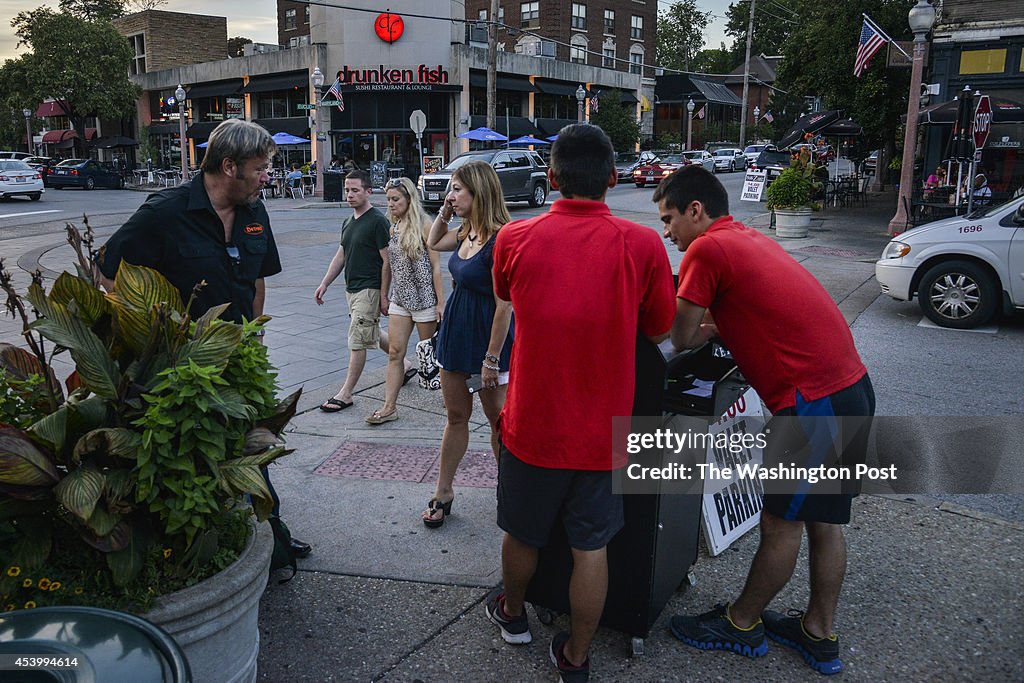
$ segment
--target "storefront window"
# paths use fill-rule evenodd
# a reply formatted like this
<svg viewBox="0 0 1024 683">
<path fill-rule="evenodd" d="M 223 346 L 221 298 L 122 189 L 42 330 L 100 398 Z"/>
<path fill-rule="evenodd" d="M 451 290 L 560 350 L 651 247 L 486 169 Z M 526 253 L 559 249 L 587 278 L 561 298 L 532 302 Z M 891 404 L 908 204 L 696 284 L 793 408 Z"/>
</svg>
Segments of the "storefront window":
<svg viewBox="0 0 1024 683">
<path fill-rule="evenodd" d="M 293 117 L 302 115 L 302 111 L 297 108 L 298 104 L 308 103 L 308 96 L 305 88 L 281 90 L 269 92 L 258 93 L 256 97 L 256 118 L 276 118 Z"/>
<path fill-rule="evenodd" d="M 959 71 L 960 75 L 973 74 L 999 74 L 1005 72 L 1007 49 L 978 50 L 965 50 L 961 52 L 960 67 Z"/>
<path fill-rule="evenodd" d="M 534 103 L 534 112 L 536 117 L 540 118 L 575 119 L 577 115 L 577 104 L 574 98 L 569 98 L 564 96 L 536 93 Z"/>
<path fill-rule="evenodd" d="M 517 117 L 523 116 L 522 94 L 518 92 L 498 91 L 496 95 L 496 114 L 500 118 L 506 115 Z M 487 112 L 486 88 L 470 88 L 470 106 L 472 115 L 485 116 Z"/>
</svg>

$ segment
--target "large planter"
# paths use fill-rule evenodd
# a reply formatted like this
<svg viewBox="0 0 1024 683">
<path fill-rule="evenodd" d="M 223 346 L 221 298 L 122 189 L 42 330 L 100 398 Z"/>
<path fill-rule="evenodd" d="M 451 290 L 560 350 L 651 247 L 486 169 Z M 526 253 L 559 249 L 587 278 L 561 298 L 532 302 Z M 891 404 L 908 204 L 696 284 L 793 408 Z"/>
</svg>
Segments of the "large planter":
<svg viewBox="0 0 1024 683">
<path fill-rule="evenodd" d="M 812 210 L 811 208 L 784 209 L 774 209 L 776 219 L 775 224 L 777 237 L 782 238 L 806 238 L 808 235 Z"/>
<path fill-rule="evenodd" d="M 266 585 L 274 543 L 272 531 L 268 523 L 254 524 L 255 530 L 237 560 L 223 571 L 195 585 L 157 598 L 151 610 L 142 616 L 167 631 L 183 649 L 191 669 L 193 680 L 206 683 L 253 683 L 256 679 L 259 646 L 258 605 Z"/>
</svg>

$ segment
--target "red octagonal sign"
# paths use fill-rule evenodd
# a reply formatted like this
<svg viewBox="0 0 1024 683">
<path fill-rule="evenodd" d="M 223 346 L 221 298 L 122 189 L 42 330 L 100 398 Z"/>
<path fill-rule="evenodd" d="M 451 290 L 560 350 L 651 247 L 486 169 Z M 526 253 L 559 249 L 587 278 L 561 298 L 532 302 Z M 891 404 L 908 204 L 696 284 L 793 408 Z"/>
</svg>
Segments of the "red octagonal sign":
<svg viewBox="0 0 1024 683">
<path fill-rule="evenodd" d="M 992 113 L 989 95 L 981 95 L 978 101 L 975 112 L 974 119 L 973 136 L 976 149 L 981 149 L 985 147 L 991 129 Z"/>
</svg>

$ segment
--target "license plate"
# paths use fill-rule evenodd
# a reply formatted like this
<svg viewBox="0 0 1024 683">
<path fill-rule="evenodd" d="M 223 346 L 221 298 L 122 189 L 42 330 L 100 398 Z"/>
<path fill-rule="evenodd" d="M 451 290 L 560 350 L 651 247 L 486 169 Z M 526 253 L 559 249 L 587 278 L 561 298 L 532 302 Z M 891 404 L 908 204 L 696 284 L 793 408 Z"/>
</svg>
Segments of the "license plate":
<svg viewBox="0 0 1024 683">
<path fill-rule="evenodd" d="M 17 183 L 21 183 L 26 182 L 26 178 L 24 177 L 17 177 L 16 180 Z"/>
<path fill-rule="evenodd" d="M 437 193 L 428 193 L 428 200 L 434 201 L 439 200 L 441 194 Z"/>
<path fill-rule="evenodd" d="M 647 181 L 652 181 L 654 180 L 654 176 L 653 175 L 649 175 L 646 177 Z"/>
</svg>

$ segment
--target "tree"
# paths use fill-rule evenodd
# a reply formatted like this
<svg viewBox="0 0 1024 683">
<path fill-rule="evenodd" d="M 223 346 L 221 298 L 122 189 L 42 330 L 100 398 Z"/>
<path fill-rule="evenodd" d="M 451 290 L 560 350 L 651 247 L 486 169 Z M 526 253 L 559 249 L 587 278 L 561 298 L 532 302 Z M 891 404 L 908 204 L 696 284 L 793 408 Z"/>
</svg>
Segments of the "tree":
<svg viewBox="0 0 1024 683">
<path fill-rule="evenodd" d="M 240 57 L 244 56 L 244 46 L 247 44 L 251 44 L 255 41 L 249 38 L 238 36 L 227 39 L 227 53 L 228 57 Z"/>
<path fill-rule="evenodd" d="M 126 9 L 132 12 L 139 12 L 159 8 L 168 4 L 168 0 L 127 0 L 126 5 Z"/>
<path fill-rule="evenodd" d="M 770 56 L 782 54 L 782 48 L 791 31 L 799 26 L 803 15 L 796 9 L 802 6 L 804 0 L 758 0 L 755 6 L 754 28 L 751 49 L 751 55 L 765 54 Z M 730 4 L 727 13 L 726 34 L 734 39 L 730 49 L 734 64 L 743 64 L 746 52 L 746 38 L 750 13 L 750 0 L 744 0 Z"/>
<path fill-rule="evenodd" d="M 728 74 L 736 65 L 732 53 L 726 47 L 724 43 L 721 43 L 721 47 L 717 49 L 710 48 L 701 50 L 695 57 L 692 66 L 695 72 L 711 74 Z"/>
<path fill-rule="evenodd" d="M 690 71 L 695 57 L 704 45 L 704 32 L 710 21 L 711 12 L 701 12 L 697 6 L 696 0 L 677 0 L 671 6 L 659 12 L 657 22 L 657 62 L 659 66 L 682 71 Z"/>
<path fill-rule="evenodd" d="M 59 5 L 61 12 L 89 21 L 109 21 L 124 14 L 125 6 L 124 0 L 60 0 Z"/>
<path fill-rule="evenodd" d="M 616 151 L 632 151 L 640 139 L 641 129 L 634 110 L 623 106 L 621 102 L 621 93 L 617 90 L 598 92 L 598 111 L 591 113 L 590 122 L 602 128 L 610 139 Z"/>
<path fill-rule="evenodd" d="M 33 108 L 47 98 L 53 98 L 67 115 L 78 135 L 74 143 L 76 156 L 83 152 L 86 117 L 119 118 L 133 113 L 140 89 L 129 81 L 127 74 L 133 53 L 128 43 L 108 20 L 86 20 L 67 12 L 59 12 L 43 7 L 27 12 L 19 13 L 12 22 L 16 35 L 31 51 L 4 64 L 4 72 L 9 75 L 18 89 L 7 95 Z"/>
</svg>

